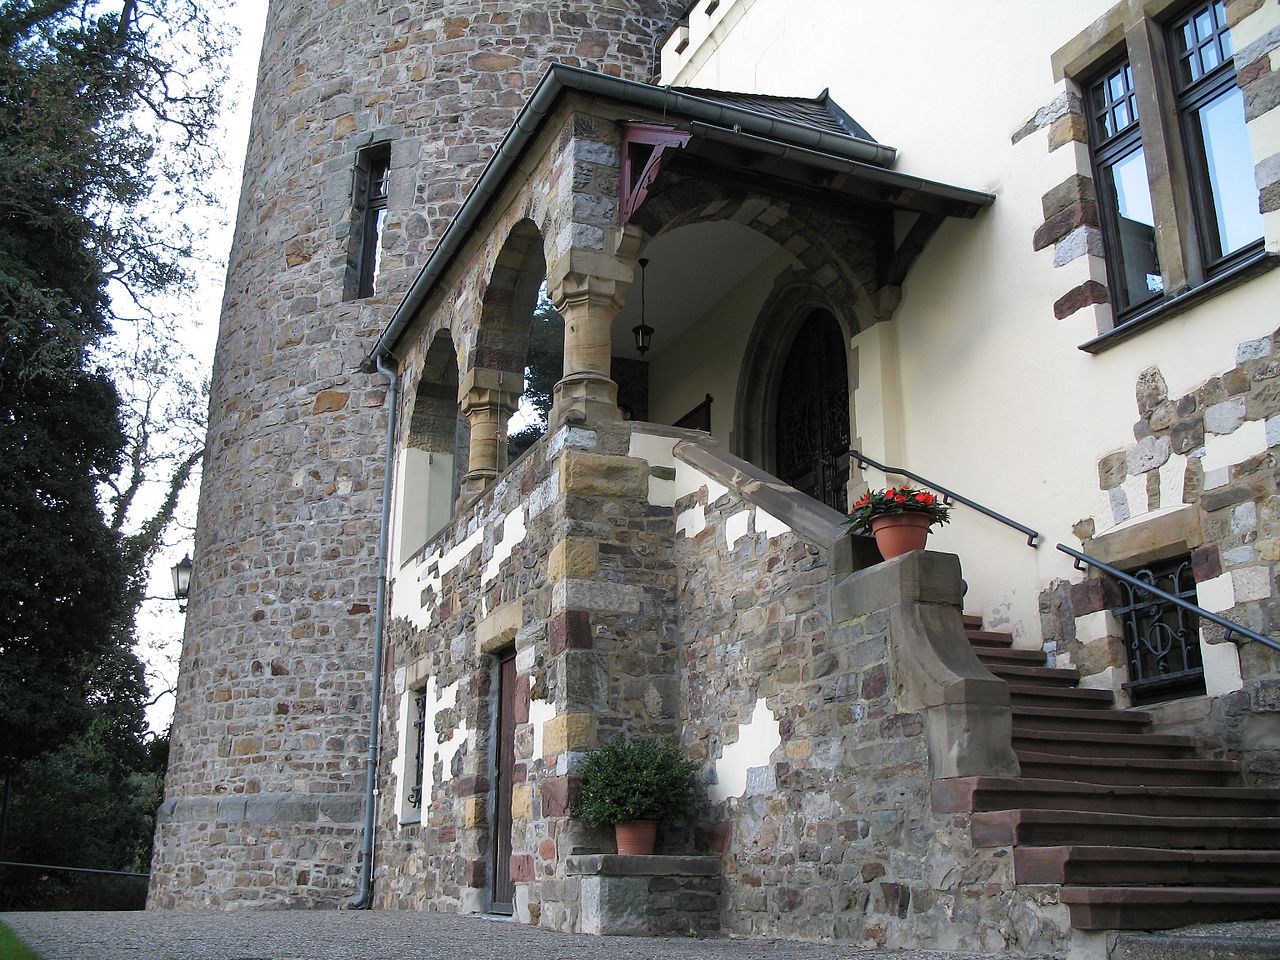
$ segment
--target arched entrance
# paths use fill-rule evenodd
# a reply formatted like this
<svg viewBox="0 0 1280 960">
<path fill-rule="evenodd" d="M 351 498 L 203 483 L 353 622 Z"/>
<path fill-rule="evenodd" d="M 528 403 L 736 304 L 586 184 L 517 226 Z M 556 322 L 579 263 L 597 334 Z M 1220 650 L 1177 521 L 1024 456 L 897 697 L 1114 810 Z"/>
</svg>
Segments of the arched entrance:
<svg viewBox="0 0 1280 960">
<path fill-rule="evenodd" d="M 821 308 L 812 310 L 801 323 L 782 366 L 777 393 L 775 444 L 776 475 L 784 482 L 842 512 L 847 510 L 850 436 L 848 371 L 842 329 L 831 312 Z"/>
</svg>

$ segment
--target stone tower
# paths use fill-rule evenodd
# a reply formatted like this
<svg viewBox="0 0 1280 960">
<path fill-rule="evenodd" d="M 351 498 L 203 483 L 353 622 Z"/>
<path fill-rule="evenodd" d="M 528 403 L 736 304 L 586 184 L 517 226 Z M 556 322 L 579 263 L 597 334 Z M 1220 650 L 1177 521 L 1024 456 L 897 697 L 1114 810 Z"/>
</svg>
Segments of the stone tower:
<svg viewBox="0 0 1280 960">
<path fill-rule="evenodd" d="M 356 892 L 367 736 L 386 411 L 386 380 L 356 370 L 543 71 L 554 60 L 643 81 L 652 77 L 656 42 L 680 12 L 683 0 L 275 0 L 270 4 L 214 369 L 191 595 L 182 656 L 165 802 L 159 814 L 149 902 L 154 906 L 337 906 Z M 359 210 L 373 168 L 387 171 L 379 268 L 374 295 L 361 288 L 359 254 L 370 211 Z"/>
</svg>

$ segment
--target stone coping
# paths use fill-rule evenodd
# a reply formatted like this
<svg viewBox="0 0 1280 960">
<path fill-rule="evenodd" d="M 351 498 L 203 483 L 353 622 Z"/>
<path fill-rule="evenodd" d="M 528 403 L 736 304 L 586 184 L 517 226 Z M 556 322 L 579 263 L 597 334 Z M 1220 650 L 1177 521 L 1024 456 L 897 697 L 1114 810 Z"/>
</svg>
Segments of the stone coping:
<svg viewBox="0 0 1280 960">
<path fill-rule="evenodd" d="M 849 534 L 845 516 L 832 508 L 802 493 L 761 469 L 700 439 L 679 441 L 674 448 L 674 455 L 786 524 L 799 536 L 817 546 L 827 554 L 834 575 L 839 576 L 877 564 L 881 558 L 872 538 Z"/>
<path fill-rule="evenodd" d="M 566 873 L 571 876 L 717 876 L 721 867 L 720 857 L 699 856 L 588 854 L 569 857 L 566 862 Z"/>
<path fill-rule="evenodd" d="M 352 824 L 361 820 L 363 815 L 363 797 L 359 795 L 340 795 L 320 796 L 283 792 L 225 796 L 191 796 L 166 799 L 157 809 L 157 823 L 219 821 L 223 822 L 320 823 Z"/>
</svg>

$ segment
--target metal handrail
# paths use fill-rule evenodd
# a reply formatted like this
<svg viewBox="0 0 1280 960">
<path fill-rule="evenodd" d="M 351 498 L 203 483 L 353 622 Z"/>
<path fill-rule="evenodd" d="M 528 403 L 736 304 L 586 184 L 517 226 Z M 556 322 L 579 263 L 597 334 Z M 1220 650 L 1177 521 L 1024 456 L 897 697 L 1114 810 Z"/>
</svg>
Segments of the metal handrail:
<svg viewBox="0 0 1280 960">
<path fill-rule="evenodd" d="M 74 867 L 0 860 L 0 867 L 13 867 L 30 869 L 51 870 L 78 873 L 132 877 L 146 879 L 150 877 L 150 873 L 143 873 L 103 869 Z"/>
<path fill-rule="evenodd" d="M 1195 614 L 1199 617 L 1223 627 L 1226 632 L 1224 639 L 1231 639 L 1233 634 L 1261 643 L 1280 652 L 1280 642 L 1211 612 L 1195 604 L 1178 597 L 1093 557 L 1059 543 L 1056 549 L 1074 558 L 1075 569 L 1083 571 L 1085 563 L 1112 577 Z"/>
<path fill-rule="evenodd" d="M 902 468 L 886 466 L 868 457 L 859 451 L 851 449 L 848 454 L 857 461 L 859 466 L 868 466 L 885 473 L 905 477 L 942 494 L 946 500 L 961 503 L 1024 534 L 1027 538 L 1027 544 L 1033 548 L 1038 548 L 1037 539 L 1042 535 L 1035 530 L 955 492 Z"/>
</svg>

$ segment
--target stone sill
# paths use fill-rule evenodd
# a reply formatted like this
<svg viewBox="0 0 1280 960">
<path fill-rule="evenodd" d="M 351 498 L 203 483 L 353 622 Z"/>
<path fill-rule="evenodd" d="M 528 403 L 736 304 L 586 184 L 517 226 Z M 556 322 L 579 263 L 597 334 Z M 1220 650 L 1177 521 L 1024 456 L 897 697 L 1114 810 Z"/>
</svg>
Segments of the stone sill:
<svg viewBox="0 0 1280 960">
<path fill-rule="evenodd" d="M 1079 346 L 1079 350 L 1094 354 L 1101 352 L 1158 323 L 1182 313 L 1204 301 L 1280 265 L 1280 255 L 1269 253 L 1263 250 L 1194 288 L 1162 301 Z"/>
<path fill-rule="evenodd" d="M 592 854 L 568 857 L 566 864 L 567 875 L 575 876 L 717 876 L 720 870 L 720 858 L 712 856 L 684 856 L 654 855 L 644 856 L 609 854 Z"/>
</svg>

